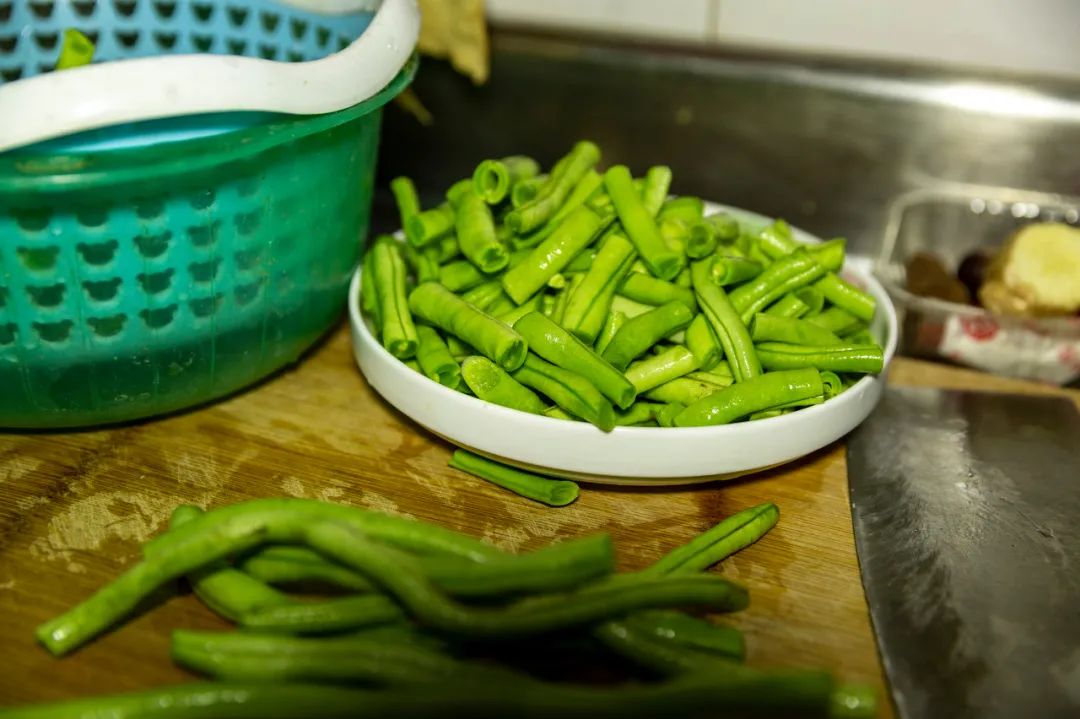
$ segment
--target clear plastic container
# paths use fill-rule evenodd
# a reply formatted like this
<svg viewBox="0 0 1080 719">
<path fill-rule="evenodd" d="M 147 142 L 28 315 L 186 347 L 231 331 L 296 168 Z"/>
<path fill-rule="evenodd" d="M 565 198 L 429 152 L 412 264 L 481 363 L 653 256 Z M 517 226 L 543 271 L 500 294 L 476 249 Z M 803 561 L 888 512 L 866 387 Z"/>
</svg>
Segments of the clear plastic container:
<svg viewBox="0 0 1080 719">
<path fill-rule="evenodd" d="M 1018 318 L 995 314 L 982 308 L 914 295 L 906 290 L 906 263 L 913 254 L 922 250 L 937 256 L 952 273 L 967 254 L 980 248 L 997 250 L 1015 230 L 1033 222 L 1063 222 L 1077 226 L 1080 219 L 1080 197 L 971 185 L 952 185 L 941 188 L 912 191 L 897 198 L 890 208 L 883 244 L 874 269 L 896 303 L 901 327 L 901 354 L 946 361 L 1006 376 L 1036 380 L 1061 385 L 1077 384 L 1080 379 L 1080 318 Z"/>
</svg>

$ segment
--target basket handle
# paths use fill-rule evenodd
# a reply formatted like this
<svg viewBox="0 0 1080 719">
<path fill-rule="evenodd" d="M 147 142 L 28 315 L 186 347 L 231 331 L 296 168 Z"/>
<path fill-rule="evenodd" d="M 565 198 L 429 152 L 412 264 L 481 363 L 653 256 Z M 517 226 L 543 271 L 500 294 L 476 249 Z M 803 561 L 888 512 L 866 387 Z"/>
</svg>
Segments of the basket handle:
<svg viewBox="0 0 1080 719">
<path fill-rule="evenodd" d="M 392 80 L 411 55 L 419 34 L 420 18 L 416 0 L 384 0 L 369 26 L 350 46 L 328 57 L 301 63 L 283 63 L 256 58 L 219 55 L 182 55 L 122 60 L 46 74 L 0 86 L 0 105 L 6 120 L 0 124 L 0 152 L 75 133 L 125 123 L 205 113 L 253 111 L 308 115 L 337 111 L 359 103 L 377 93 Z"/>
</svg>

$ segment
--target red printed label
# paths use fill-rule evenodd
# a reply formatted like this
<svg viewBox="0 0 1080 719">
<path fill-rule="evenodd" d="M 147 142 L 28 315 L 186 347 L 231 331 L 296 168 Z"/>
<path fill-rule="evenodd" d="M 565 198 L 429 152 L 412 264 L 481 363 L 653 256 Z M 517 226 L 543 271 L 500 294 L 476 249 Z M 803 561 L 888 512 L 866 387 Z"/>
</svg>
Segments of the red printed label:
<svg viewBox="0 0 1080 719">
<path fill-rule="evenodd" d="M 987 341 L 995 337 L 999 330 L 997 323 L 991 319 L 979 316 L 964 316 L 960 318 L 961 327 L 966 335 L 977 341 Z"/>
</svg>

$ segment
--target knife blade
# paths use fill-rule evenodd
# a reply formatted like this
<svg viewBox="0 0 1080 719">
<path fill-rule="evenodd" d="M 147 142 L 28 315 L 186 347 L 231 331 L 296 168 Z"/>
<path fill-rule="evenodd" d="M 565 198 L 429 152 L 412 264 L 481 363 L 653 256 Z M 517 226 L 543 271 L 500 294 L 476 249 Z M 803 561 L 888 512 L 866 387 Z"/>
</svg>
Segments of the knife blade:
<svg viewBox="0 0 1080 719">
<path fill-rule="evenodd" d="M 1052 719 L 1080 716 L 1080 416 L 1072 402 L 1065 398 L 889 387 L 876 411 L 848 439 L 848 475 L 857 553 L 877 643 L 899 715 L 905 719 L 1026 717 Z"/>
</svg>

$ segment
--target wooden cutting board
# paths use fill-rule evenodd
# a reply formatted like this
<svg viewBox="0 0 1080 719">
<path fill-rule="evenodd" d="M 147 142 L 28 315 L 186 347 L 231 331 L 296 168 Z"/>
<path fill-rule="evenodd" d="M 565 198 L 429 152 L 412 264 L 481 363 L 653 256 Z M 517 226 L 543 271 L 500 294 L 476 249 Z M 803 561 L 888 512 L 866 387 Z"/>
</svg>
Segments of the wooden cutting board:
<svg viewBox="0 0 1080 719">
<path fill-rule="evenodd" d="M 722 573 L 750 587 L 752 607 L 730 619 L 747 632 L 750 663 L 764 667 L 820 666 L 848 679 L 883 686 L 858 573 L 847 496 L 843 447 L 839 443 L 796 463 L 749 479 L 686 489 L 659 490 L 586 488 L 575 505 L 560 509 L 545 508 L 446 467 L 451 448 L 382 402 L 366 384 L 352 360 L 347 328 L 341 328 L 299 366 L 227 402 L 165 419 L 95 432 L 0 434 L 0 657 L 0 706 L 138 689 L 192 679 L 169 661 L 169 632 L 175 628 L 221 628 L 225 625 L 189 595 L 172 598 L 70 657 L 57 661 L 33 642 L 33 627 L 86 597 L 136 559 L 140 543 L 163 529 L 171 511 L 179 502 L 209 506 L 268 496 L 310 497 L 360 505 L 447 525 L 515 551 L 537 548 L 559 538 L 609 531 L 614 537 L 622 569 L 640 568 L 739 509 L 767 500 L 780 505 L 780 525 L 762 541 L 724 563 Z M 899 380 L 1001 386 L 983 375 L 899 360 L 893 374 Z"/>
</svg>

